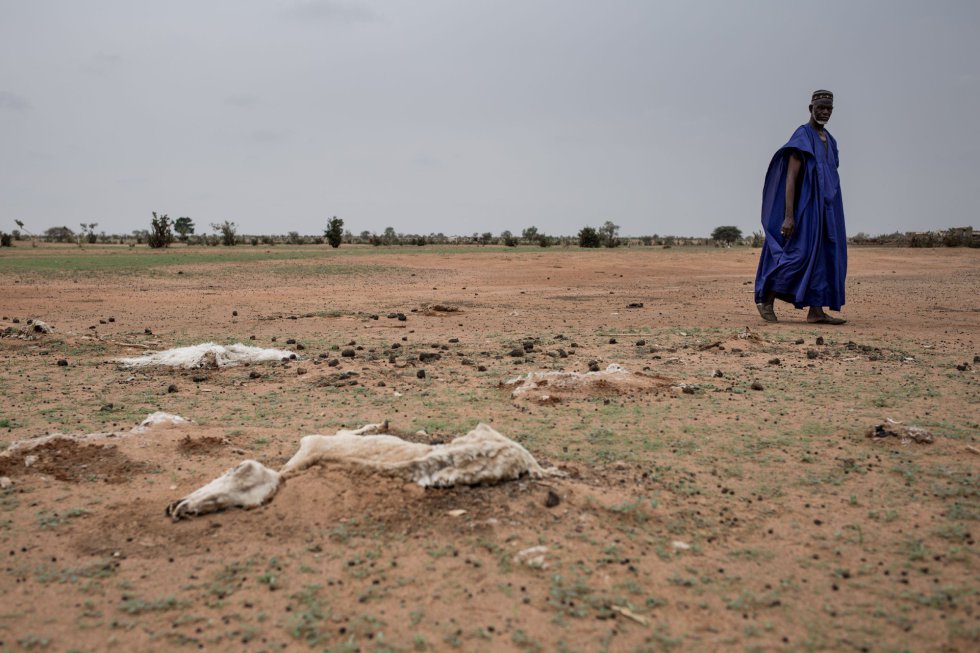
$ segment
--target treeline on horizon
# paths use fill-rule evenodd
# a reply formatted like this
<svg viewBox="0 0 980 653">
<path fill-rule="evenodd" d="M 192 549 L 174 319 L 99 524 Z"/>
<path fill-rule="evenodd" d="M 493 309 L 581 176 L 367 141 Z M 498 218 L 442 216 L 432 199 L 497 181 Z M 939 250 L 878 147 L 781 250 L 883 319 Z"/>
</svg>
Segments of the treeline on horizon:
<svg viewBox="0 0 980 653">
<path fill-rule="evenodd" d="M 154 212 L 149 229 L 137 229 L 128 234 L 108 234 L 104 231 L 96 232 L 99 223 L 81 223 L 78 231 L 65 226 L 51 227 L 38 234 L 32 233 L 21 220 L 15 220 L 17 228 L 8 233 L 0 230 L 0 246 L 11 247 L 13 242 L 26 240 L 54 243 L 146 245 L 155 248 L 181 243 L 189 246 L 282 245 L 328 245 L 413 246 L 440 245 L 572 247 L 586 248 L 704 246 L 728 247 L 735 246 L 761 247 L 765 238 L 761 231 L 746 235 L 736 226 L 719 226 L 707 237 L 665 235 L 619 236 L 619 226 L 608 220 L 600 227 L 585 226 L 575 235 L 546 235 L 533 226 L 525 228 L 519 236 L 506 229 L 498 234 L 491 232 L 475 232 L 469 235 L 402 233 L 389 226 L 381 234 L 365 230 L 355 234 L 344 228 L 344 221 L 336 217 L 329 220 L 322 234 L 304 234 L 294 231 L 283 234 L 240 234 L 235 222 L 210 223 L 210 233 L 197 233 L 197 227 L 188 216 L 171 220 L 167 215 Z M 847 243 L 858 246 L 915 247 L 980 247 L 980 231 L 969 227 L 955 227 L 939 231 L 899 232 L 872 236 L 862 232 L 849 237 Z"/>
</svg>

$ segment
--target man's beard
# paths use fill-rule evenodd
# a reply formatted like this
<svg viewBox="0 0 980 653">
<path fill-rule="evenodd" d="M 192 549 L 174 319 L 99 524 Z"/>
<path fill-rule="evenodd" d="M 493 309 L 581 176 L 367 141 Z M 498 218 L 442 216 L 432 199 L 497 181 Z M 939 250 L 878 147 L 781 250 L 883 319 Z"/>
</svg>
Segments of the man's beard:
<svg viewBox="0 0 980 653">
<path fill-rule="evenodd" d="M 829 119 L 824 119 L 822 120 L 816 116 L 815 112 L 811 112 L 812 117 L 814 121 L 817 125 L 824 126 L 828 123 Z"/>
</svg>

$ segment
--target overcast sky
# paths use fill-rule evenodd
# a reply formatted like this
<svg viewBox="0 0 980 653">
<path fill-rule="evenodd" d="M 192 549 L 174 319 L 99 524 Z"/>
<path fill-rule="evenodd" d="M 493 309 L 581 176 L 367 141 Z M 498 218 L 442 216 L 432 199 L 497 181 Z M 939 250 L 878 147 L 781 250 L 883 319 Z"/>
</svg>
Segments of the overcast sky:
<svg viewBox="0 0 980 653">
<path fill-rule="evenodd" d="M 772 153 L 805 121 L 811 90 L 825 87 L 835 91 L 835 113 L 828 127 L 838 140 L 848 233 L 882 233 L 980 224 L 976 199 L 980 173 L 980 2 L 884 0 L 758 1 L 522 0 L 0 0 L 0 230 L 10 231 L 18 218 L 33 230 L 98 221 L 97 231 L 124 233 L 149 226 L 151 210 L 194 219 L 200 234 L 211 222 L 234 220 L 242 233 L 320 233 L 334 214 L 352 231 L 465 234 L 536 226 L 546 234 L 568 234 L 612 219 L 625 234 L 707 235 L 720 224 L 758 231 L 762 180 Z"/>
</svg>

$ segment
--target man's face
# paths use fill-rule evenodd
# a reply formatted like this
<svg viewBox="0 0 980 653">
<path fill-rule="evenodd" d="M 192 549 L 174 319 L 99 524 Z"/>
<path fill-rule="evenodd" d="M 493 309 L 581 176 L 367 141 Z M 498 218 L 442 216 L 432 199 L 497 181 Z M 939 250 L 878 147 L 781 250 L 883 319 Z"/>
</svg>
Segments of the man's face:
<svg viewBox="0 0 980 653">
<path fill-rule="evenodd" d="M 815 122 L 820 125 L 825 125 L 829 120 L 833 111 L 833 102 L 830 100 L 817 100 L 810 105 L 810 110 Z"/>
</svg>

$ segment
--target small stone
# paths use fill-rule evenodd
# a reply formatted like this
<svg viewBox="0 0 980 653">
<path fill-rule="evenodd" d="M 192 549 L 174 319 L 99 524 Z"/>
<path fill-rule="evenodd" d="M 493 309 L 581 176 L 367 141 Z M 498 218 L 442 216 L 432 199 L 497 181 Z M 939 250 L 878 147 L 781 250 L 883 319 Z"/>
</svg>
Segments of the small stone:
<svg viewBox="0 0 980 653">
<path fill-rule="evenodd" d="M 108 320 L 109 323 L 113 323 L 115 322 L 115 318 L 113 317 L 109 317 Z"/>
<path fill-rule="evenodd" d="M 523 348 L 518 348 L 514 347 L 509 353 L 509 356 L 516 358 L 524 356 L 525 352 Z"/>
<path fill-rule="evenodd" d="M 795 340 L 795 344 L 797 345 L 801 345 L 805 343 L 805 341 L 803 338 L 799 338 Z"/>
<path fill-rule="evenodd" d="M 286 344 L 289 345 L 296 344 L 296 340 L 293 338 L 289 338 L 286 340 Z"/>
<path fill-rule="evenodd" d="M 100 409 L 101 412 L 109 412 L 113 410 L 114 404 L 112 403 L 105 403 Z"/>
<path fill-rule="evenodd" d="M 397 313 L 397 317 L 396 315 L 398 321 L 407 321 L 407 316 L 403 313 Z"/>
<path fill-rule="evenodd" d="M 174 393 L 178 392 L 178 387 L 174 384 L 170 384 L 167 389 L 168 394 L 169 393 Z"/>
<path fill-rule="evenodd" d="M 720 370 L 719 369 L 715 369 L 711 375 L 715 378 L 722 378 L 724 377 L 724 373 Z"/>
<path fill-rule="evenodd" d="M 342 350 L 341 355 L 343 357 L 348 358 L 352 358 L 356 356 L 356 353 L 354 349 L 348 349 L 350 348 Z"/>
<path fill-rule="evenodd" d="M 297 375 L 304 375 L 308 372 L 307 371 L 305 368 L 299 367 L 297 369 Z"/>
<path fill-rule="evenodd" d="M 617 344 L 618 340 L 617 342 L 616 338 L 610 338 L 608 342 L 608 344 Z"/>
<path fill-rule="evenodd" d="M 298 351 L 302 351 L 306 349 L 306 348 L 303 344 L 299 343 L 297 345 L 296 343 L 296 348 Z"/>
<path fill-rule="evenodd" d="M 422 362 L 428 362 L 442 359 L 440 353 L 430 352 L 423 352 L 419 354 L 419 360 Z"/>
<path fill-rule="evenodd" d="M 144 334 L 147 335 L 153 335 L 153 333 L 150 328 L 145 328 L 144 330 Z"/>
<path fill-rule="evenodd" d="M 196 375 L 192 377 L 192 381 L 195 383 L 200 383 L 204 382 L 208 380 L 208 377 L 205 375 Z"/>
<path fill-rule="evenodd" d="M 416 373 L 417 378 L 421 379 L 425 379 L 426 377 L 426 373 L 424 369 L 419 369 Z"/>
<path fill-rule="evenodd" d="M 376 387 L 386 387 L 386 383 L 383 381 L 378 381 L 376 385 L 378 386 Z"/>
<path fill-rule="evenodd" d="M 642 339 L 637 341 L 636 340 L 635 346 L 640 347 L 644 346 L 646 345 L 646 341 Z"/>
<path fill-rule="evenodd" d="M 262 377 L 262 375 L 260 372 L 252 370 L 249 374 L 249 378 L 252 379 L 257 379 Z"/>
<path fill-rule="evenodd" d="M 597 372 L 601 369 L 598 362 L 594 360 L 590 360 L 588 363 L 588 368 L 590 372 Z"/>
<path fill-rule="evenodd" d="M 333 358 L 335 359 L 331 359 L 326 363 L 331 367 L 338 367 L 340 362 L 339 359 Z"/>
<path fill-rule="evenodd" d="M 980 355 L 975 355 L 973 358 L 973 362 L 976 363 L 980 363 Z"/>
<path fill-rule="evenodd" d="M 253 341 L 256 340 L 256 336 L 254 335 L 250 335 L 248 339 Z"/>
<path fill-rule="evenodd" d="M 567 358 L 568 356 L 568 352 L 564 349 L 558 349 L 558 354 L 560 358 Z"/>
<path fill-rule="evenodd" d="M 816 350 L 812 349 L 808 349 L 806 353 L 807 358 L 812 360 L 813 359 L 817 359 L 819 356 L 819 352 Z"/>
<path fill-rule="evenodd" d="M 823 346 L 825 344 L 825 340 L 823 336 L 818 336 L 815 340 L 815 344 L 819 346 Z"/>
<path fill-rule="evenodd" d="M 487 371 L 487 367 L 484 365 L 479 365 L 477 368 L 479 372 L 483 372 Z"/>
<path fill-rule="evenodd" d="M 773 365 L 780 365 L 781 363 L 780 359 L 778 357 L 774 358 L 773 358 L 768 361 L 768 364 Z"/>
<path fill-rule="evenodd" d="M 452 344 L 455 344 L 460 342 L 459 338 L 454 338 L 456 337 L 448 339 L 450 340 L 447 341 Z"/>
<path fill-rule="evenodd" d="M 522 343 L 523 350 L 526 352 L 532 352 L 534 349 L 534 342 L 529 340 Z"/>
<path fill-rule="evenodd" d="M 552 489 L 549 489 L 545 501 L 545 506 L 549 508 L 553 508 L 559 504 L 561 500 L 559 495 Z"/>
<path fill-rule="evenodd" d="M 68 361 L 65 359 L 61 359 L 57 360 L 57 365 L 61 367 L 65 367 L 68 366 Z"/>
<path fill-rule="evenodd" d="M 238 315 L 238 311 L 237 310 L 233 310 L 232 312 L 232 316 L 235 317 L 239 316 Z"/>
<path fill-rule="evenodd" d="M 967 363 L 962 363 L 964 364 L 960 364 L 956 365 L 956 369 L 959 371 L 964 372 L 969 370 L 971 366 Z M 59 366 L 62 362 L 63 361 L 59 361 Z"/>
<path fill-rule="evenodd" d="M 764 387 L 761 382 L 757 381 L 753 381 L 751 385 L 751 389 L 756 391 L 760 391 L 764 390 Z"/>
<path fill-rule="evenodd" d="M 272 337 L 271 340 L 271 342 L 277 342 L 277 337 Z"/>
</svg>

